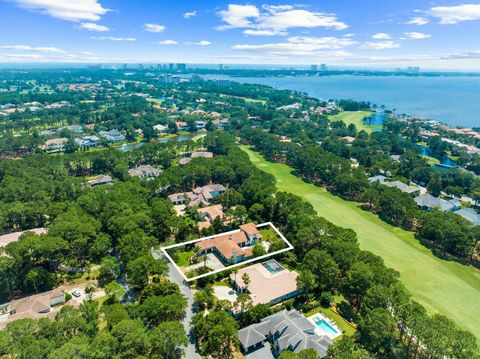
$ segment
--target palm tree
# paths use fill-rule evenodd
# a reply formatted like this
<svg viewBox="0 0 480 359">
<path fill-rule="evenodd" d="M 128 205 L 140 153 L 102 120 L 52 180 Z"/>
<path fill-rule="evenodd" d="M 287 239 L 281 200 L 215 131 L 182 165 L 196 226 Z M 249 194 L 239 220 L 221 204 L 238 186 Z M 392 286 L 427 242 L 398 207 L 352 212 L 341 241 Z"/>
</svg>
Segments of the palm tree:
<svg viewBox="0 0 480 359">
<path fill-rule="evenodd" d="M 250 278 L 248 274 L 249 273 L 245 273 L 242 275 L 242 279 L 244 283 L 244 290 L 248 290 L 248 286 L 250 283 Z"/>
</svg>

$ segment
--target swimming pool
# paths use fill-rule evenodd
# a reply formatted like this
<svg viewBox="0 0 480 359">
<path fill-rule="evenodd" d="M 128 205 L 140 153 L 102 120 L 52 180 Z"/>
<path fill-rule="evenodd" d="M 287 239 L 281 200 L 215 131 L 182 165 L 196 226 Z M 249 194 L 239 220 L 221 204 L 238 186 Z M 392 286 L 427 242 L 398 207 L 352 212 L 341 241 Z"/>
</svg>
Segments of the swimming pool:
<svg viewBox="0 0 480 359">
<path fill-rule="evenodd" d="M 326 321 L 325 319 L 315 318 L 315 324 L 324 332 L 329 336 L 337 336 L 338 334 L 337 330 Z"/>
<path fill-rule="evenodd" d="M 262 263 L 262 264 L 269 272 L 273 274 L 283 270 L 284 268 L 275 260 L 271 260 L 267 261 Z"/>
</svg>

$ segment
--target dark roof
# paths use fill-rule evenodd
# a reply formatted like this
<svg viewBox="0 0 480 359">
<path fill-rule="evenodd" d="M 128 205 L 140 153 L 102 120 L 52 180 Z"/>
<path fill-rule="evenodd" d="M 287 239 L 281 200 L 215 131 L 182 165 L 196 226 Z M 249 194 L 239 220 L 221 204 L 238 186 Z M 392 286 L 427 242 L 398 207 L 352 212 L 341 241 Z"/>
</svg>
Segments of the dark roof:
<svg viewBox="0 0 480 359">
<path fill-rule="evenodd" d="M 264 342 L 266 337 L 270 337 L 274 335 L 277 339 L 280 351 L 289 350 L 295 352 L 310 348 L 314 349 L 320 357 L 326 356 L 328 347 L 333 343 L 331 339 L 326 336 L 320 336 L 314 333 L 315 328 L 313 324 L 300 313 L 294 309 L 289 311 L 283 310 L 263 319 L 260 323 L 254 324 L 239 331 L 239 338 L 240 342 L 245 349 Z"/>
</svg>

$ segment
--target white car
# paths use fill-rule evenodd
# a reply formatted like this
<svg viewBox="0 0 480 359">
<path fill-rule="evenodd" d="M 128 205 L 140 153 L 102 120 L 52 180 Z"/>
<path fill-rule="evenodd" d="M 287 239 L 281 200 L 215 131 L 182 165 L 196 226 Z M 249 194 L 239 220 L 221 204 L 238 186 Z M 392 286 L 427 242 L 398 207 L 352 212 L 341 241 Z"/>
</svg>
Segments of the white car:
<svg viewBox="0 0 480 359">
<path fill-rule="evenodd" d="M 81 293 L 79 289 L 76 288 L 72 290 L 71 294 L 75 297 L 77 297 L 77 298 L 81 296 Z"/>
</svg>

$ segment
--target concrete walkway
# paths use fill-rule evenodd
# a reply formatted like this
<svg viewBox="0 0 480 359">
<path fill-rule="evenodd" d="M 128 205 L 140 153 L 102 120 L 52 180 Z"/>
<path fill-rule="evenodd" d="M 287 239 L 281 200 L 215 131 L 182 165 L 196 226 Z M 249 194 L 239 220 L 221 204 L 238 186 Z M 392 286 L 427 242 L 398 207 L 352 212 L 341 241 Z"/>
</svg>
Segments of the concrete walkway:
<svg viewBox="0 0 480 359">
<path fill-rule="evenodd" d="M 172 263 L 164 258 L 162 251 L 152 249 L 151 253 L 154 258 L 160 260 L 166 260 L 168 265 L 169 273 L 169 278 L 171 282 L 176 283 L 179 287 L 182 294 L 186 297 L 187 301 L 187 305 L 186 314 L 182 322 L 186 332 L 189 339 L 189 343 L 185 350 L 185 358 L 190 359 L 201 359 L 200 355 L 196 352 L 195 342 L 191 332 L 190 322 L 194 313 L 193 310 L 193 302 L 194 304 L 193 292 L 187 284 L 186 284 L 181 276 L 172 264 Z"/>
</svg>

